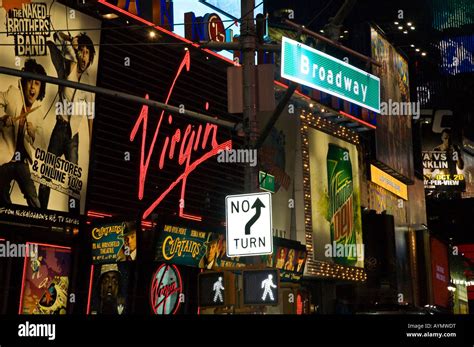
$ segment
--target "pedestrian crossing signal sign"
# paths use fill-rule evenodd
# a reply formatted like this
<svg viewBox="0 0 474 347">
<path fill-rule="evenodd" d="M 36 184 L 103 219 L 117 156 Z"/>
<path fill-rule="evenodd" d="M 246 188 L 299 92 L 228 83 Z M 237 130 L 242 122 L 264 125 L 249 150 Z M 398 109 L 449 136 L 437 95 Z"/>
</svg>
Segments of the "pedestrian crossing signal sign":
<svg viewBox="0 0 474 347">
<path fill-rule="evenodd" d="M 198 275 L 198 289 L 199 307 L 213 307 L 228 306 L 233 304 L 232 299 L 234 291 L 234 286 L 230 278 L 232 274 L 221 272 L 205 272 Z"/>
<path fill-rule="evenodd" d="M 279 270 L 253 270 L 243 271 L 244 305 L 278 305 L 279 299 Z"/>
</svg>

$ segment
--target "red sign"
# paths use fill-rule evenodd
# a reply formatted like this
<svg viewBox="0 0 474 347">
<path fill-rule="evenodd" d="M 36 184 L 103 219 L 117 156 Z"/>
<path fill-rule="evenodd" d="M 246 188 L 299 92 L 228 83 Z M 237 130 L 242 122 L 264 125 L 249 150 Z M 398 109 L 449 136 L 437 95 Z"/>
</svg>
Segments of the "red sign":
<svg viewBox="0 0 474 347">
<path fill-rule="evenodd" d="M 220 17 L 216 14 L 211 14 L 208 19 L 209 23 L 208 24 L 208 29 L 210 41 L 221 42 L 225 42 L 226 40 L 225 29 L 222 21 Z"/>
<path fill-rule="evenodd" d="M 154 314 L 176 314 L 179 308 L 181 301 L 181 296 L 183 289 L 181 276 L 178 268 L 174 265 L 162 264 L 153 275 L 151 286 L 151 293 L 150 297 L 152 310 Z"/>
<path fill-rule="evenodd" d="M 450 275 L 448 257 L 448 251 L 447 246 L 435 238 L 431 238 L 431 260 L 432 276 L 433 288 L 434 304 L 443 307 L 448 308 L 449 304 L 449 295 L 448 286 L 450 282 Z"/>
<path fill-rule="evenodd" d="M 183 130 L 175 129 L 174 135 L 170 137 L 166 136 L 161 143 L 161 152 L 157 170 L 162 170 L 166 162 L 174 159 L 178 154 L 178 163 L 182 168 L 182 172 L 156 199 L 146 210 L 143 215 L 143 219 L 146 219 L 171 191 L 175 186 L 181 183 L 181 189 L 179 209 L 179 217 L 201 221 L 202 217 L 184 213 L 187 177 L 201 164 L 215 155 L 221 150 L 232 149 L 232 140 L 219 144 L 217 140 L 218 125 L 207 123 L 204 125 L 199 125 L 196 131 L 190 123 Z M 134 141 L 141 126 L 142 132 L 138 197 L 141 201 L 144 195 L 145 185 L 151 158 L 160 134 L 160 130 L 164 117 L 164 110 L 162 111 L 159 119 L 150 145 L 146 149 L 146 144 L 148 120 L 148 106 L 144 105 L 134 126 L 130 136 L 130 141 Z M 184 68 L 188 71 L 190 70 L 190 54 L 187 50 L 185 55 L 177 71 L 177 73 L 166 97 L 165 104 L 168 104 L 175 85 Z M 210 149 L 199 158 L 192 160 L 192 154 L 207 148 Z M 168 125 L 172 127 L 173 117 L 170 113 L 167 118 Z M 148 100 L 148 93 L 146 96 Z"/>
</svg>

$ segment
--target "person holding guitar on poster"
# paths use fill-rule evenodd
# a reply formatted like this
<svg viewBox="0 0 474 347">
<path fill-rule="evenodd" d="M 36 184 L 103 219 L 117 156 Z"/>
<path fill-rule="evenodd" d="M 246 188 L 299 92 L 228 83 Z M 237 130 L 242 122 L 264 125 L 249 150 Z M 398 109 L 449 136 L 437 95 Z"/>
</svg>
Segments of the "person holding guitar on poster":
<svg viewBox="0 0 474 347">
<path fill-rule="evenodd" d="M 42 81 L 21 78 L 18 88 L 11 86 L 4 92 L 0 92 L 0 111 L 0 127 L 0 206 L 11 205 L 11 182 L 16 180 L 28 206 L 38 208 L 40 204 L 34 183 L 31 177 L 29 165 L 34 157 L 36 135 L 40 130 L 41 126 L 40 102 L 45 96 L 46 85 Z M 34 73 L 46 76 L 45 69 L 33 59 L 27 59 L 22 71 Z"/>
</svg>

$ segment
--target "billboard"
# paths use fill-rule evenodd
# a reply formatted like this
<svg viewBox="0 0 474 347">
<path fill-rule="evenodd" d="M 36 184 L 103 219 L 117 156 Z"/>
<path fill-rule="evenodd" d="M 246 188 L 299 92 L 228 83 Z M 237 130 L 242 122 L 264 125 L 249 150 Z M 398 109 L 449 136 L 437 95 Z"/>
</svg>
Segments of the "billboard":
<svg viewBox="0 0 474 347">
<path fill-rule="evenodd" d="M 402 175 L 408 178 L 413 178 L 413 163 L 412 142 L 411 115 L 402 115 L 399 113 L 411 113 L 409 112 L 400 112 L 410 101 L 410 97 L 408 73 L 408 63 L 384 37 L 373 28 L 371 28 L 371 42 L 372 58 L 381 63 L 382 67 L 373 66 L 373 73 L 380 77 L 380 96 L 382 105 L 390 105 L 389 109 L 387 114 L 377 116 L 376 144 L 376 158 Z"/>
<path fill-rule="evenodd" d="M 0 206 L 14 204 L 66 212 L 71 210 L 84 212 L 89 163 L 90 137 L 94 115 L 94 94 L 78 90 L 1 74 L 0 79 L 0 186 Z M 64 79 L 69 81 L 95 85 L 96 81 L 100 38 L 101 22 L 51 0 L 31 0 L 27 1 L 0 1 L 0 41 L 3 45 L 0 57 L 0 66 Z"/>
<path fill-rule="evenodd" d="M 432 117 L 427 117 L 422 124 L 422 152 L 424 183 L 425 189 L 432 192 L 435 191 L 464 191 L 466 187 L 465 166 L 464 154 L 462 150 L 461 140 L 452 132 L 451 125 L 453 120 L 452 111 L 448 110 L 437 110 Z"/>
<path fill-rule="evenodd" d="M 137 221 L 122 221 L 124 222 L 106 223 L 98 223 L 93 226 L 91 235 L 92 237 L 92 258 L 94 263 L 130 261 L 136 260 L 137 252 Z"/>
<path fill-rule="evenodd" d="M 273 238 L 274 248 L 273 254 L 261 256 L 262 261 L 267 267 L 279 269 L 280 273 L 280 279 L 282 282 L 291 281 L 298 281 L 302 278 L 307 258 L 307 251 L 305 246 L 293 241 L 291 241 L 275 237 Z"/>
<path fill-rule="evenodd" d="M 121 262 L 119 263 L 112 263 L 93 265 L 91 269 L 91 285 L 89 293 L 87 314 L 109 314 L 120 315 L 128 313 L 127 293 L 130 280 L 130 263 Z"/>
<path fill-rule="evenodd" d="M 469 35 L 465 36 L 455 36 L 443 38 L 437 45 L 440 50 L 440 54 L 442 58 L 441 69 L 445 74 L 454 75 L 461 73 L 469 73 L 474 71 L 474 35 Z"/>
<path fill-rule="evenodd" d="M 69 247 L 65 247 L 43 244 L 39 244 L 31 249 L 37 250 L 25 258 L 24 263 L 23 276 L 20 299 L 19 314 L 66 314 L 67 303 L 69 299 L 68 294 L 70 268 L 71 266 L 71 251 Z M 32 243 L 27 243 L 27 246 L 31 247 Z"/>
<path fill-rule="evenodd" d="M 312 209 L 313 245 L 315 260 L 338 263 L 344 265 L 363 267 L 364 263 L 361 218 L 358 154 L 356 146 L 322 132 L 308 128 L 309 148 Z"/>
<path fill-rule="evenodd" d="M 159 238 L 157 244 L 155 258 L 156 261 L 168 262 L 183 265 L 197 267 L 204 267 L 204 258 L 208 251 L 207 247 L 212 233 L 195 230 L 190 228 L 168 225 L 164 225 L 162 229 L 159 232 Z"/>
</svg>

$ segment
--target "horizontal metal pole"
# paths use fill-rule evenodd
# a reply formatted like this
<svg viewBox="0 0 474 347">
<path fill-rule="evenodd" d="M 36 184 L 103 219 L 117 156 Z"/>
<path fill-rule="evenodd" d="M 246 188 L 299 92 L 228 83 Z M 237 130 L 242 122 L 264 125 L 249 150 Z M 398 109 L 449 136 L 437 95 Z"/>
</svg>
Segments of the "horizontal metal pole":
<svg viewBox="0 0 474 347">
<path fill-rule="evenodd" d="M 284 19 L 284 23 L 300 31 L 316 38 L 338 48 L 350 54 L 355 56 L 364 61 L 380 67 L 383 66 L 379 62 L 370 57 L 364 55 L 345 46 L 338 42 L 332 40 L 311 30 L 307 29 L 303 26 L 293 22 L 287 19 Z"/>
<path fill-rule="evenodd" d="M 184 111 L 177 107 L 169 105 L 156 101 L 109 89 L 70 81 L 48 76 L 22 71 L 0 66 L 0 74 L 22 77 L 71 88 L 82 90 L 93 93 L 105 95 L 112 97 L 137 103 L 160 109 L 183 116 L 183 117 L 188 116 L 198 120 L 219 125 L 234 130 L 235 130 L 239 124 L 214 118 L 213 117 L 185 109 Z"/>
<path fill-rule="evenodd" d="M 201 49 L 202 48 L 206 48 L 214 50 L 232 50 L 236 51 L 241 49 L 241 44 L 238 42 L 218 42 L 208 41 L 210 42 L 199 43 Z"/>
</svg>

